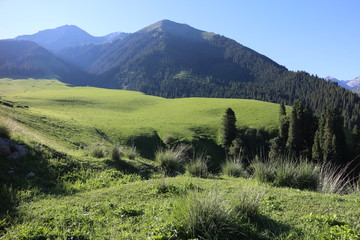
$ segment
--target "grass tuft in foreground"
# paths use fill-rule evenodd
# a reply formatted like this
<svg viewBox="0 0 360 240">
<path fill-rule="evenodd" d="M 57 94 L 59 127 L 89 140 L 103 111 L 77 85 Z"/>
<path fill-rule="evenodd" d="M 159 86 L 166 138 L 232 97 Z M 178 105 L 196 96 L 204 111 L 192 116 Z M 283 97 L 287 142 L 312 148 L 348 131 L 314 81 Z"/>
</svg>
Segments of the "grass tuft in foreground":
<svg viewBox="0 0 360 240">
<path fill-rule="evenodd" d="M 222 165 L 221 167 L 221 171 L 223 175 L 231 177 L 247 177 L 248 175 L 245 168 L 241 158 L 228 158 Z"/>
<path fill-rule="evenodd" d="M 210 174 L 208 170 L 207 161 L 203 155 L 199 155 L 201 156 L 198 156 L 194 159 L 187 163 L 185 166 L 186 171 L 190 176 L 195 177 L 207 178 L 209 175 Z"/>
<path fill-rule="evenodd" d="M 253 231 L 249 226 L 248 222 L 252 219 L 254 219 L 259 216 L 260 199 L 256 201 L 252 198 L 243 197 L 238 201 L 234 203 L 230 203 L 224 200 L 223 196 L 215 191 L 207 192 L 203 194 L 196 191 L 192 191 L 187 194 L 179 197 L 175 202 L 172 216 L 173 218 L 173 224 L 178 236 L 182 239 L 194 238 L 199 239 L 250 239 L 256 239 Z"/>
<path fill-rule="evenodd" d="M 290 187 L 294 188 L 303 189 L 316 190 L 318 186 L 319 169 L 316 165 L 305 160 L 301 160 L 297 161 L 289 157 L 283 157 L 283 158 L 266 161 L 256 160 L 252 162 L 251 166 L 254 170 L 254 174 L 256 179 L 261 182 L 267 182 L 271 183 L 275 186 L 282 187 Z"/>
<path fill-rule="evenodd" d="M 186 151 L 188 150 L 188 147 L 184 145 L 180 145 L 169 149 L 159 149 L 155 154 L 155 160 L 161 171 L 164 175 L 170 176 L 183 171 L 183 163 L 185 160 Z"/>
</svg>

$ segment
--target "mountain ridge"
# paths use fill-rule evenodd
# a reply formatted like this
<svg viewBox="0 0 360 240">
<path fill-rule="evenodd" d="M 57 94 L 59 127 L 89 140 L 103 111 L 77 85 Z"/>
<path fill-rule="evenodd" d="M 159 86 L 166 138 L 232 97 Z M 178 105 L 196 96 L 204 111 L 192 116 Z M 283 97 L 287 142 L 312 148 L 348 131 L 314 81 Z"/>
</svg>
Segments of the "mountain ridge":
<svg viewBox="0 0 360 240">
<path fill-rule="evenodd" d="M 344 118 L 344 125 L 350 129 L 356 124 L 360 124 L 360 98 L 355 94 L 331 82 L 305 72 L 297 72 L 291 71 L 267 57 L 231 39 L 224 36 L 199 30 L 184 24 L 180 24 L 167 20 L 163 20 L 143 28 L 138 31 L 127 36 L 110 42 L 74 47 L 58 52 L 58 56 L 92 74 L 92 81 L 86 81 L 87 85 L 106 88 L 123 89 L 138 91 L 148 94 L 169 98 L 194 97 L 236 98 L 253 99 L 291 105 L 298 99 L 310 106 L 319 115 L 328 108 L 336 108 L 340 109 Z"/>
<path fill-rule="evenodd" d="M 91 35 L 85 31 L 75 25 L 65 25 L 52 29 L 48 29 L 40 31 L 34 34 L 25 35 L 17 36 L 14 40 L 27 40 L 35 42 L 41 46 L 51 51 L 56 52 L 62 49 L 78 46 L 82 46 L 91 44 L 95 44 L 112 41 L 118 39 L 125 37 L 129 34 L 120 32 L 111 33 L 107 35 L 100 37 L 96 37 Z"/>
<path fill-rule="evenodd" d="M 87 82 L 93 81 L 91 75 L 59 58 L 54 55 L 46 49 L 31 41 L 21 40 L 0 40 L 0 77 L 16 77 L 55 78 L 67 83 L 78 85 L 87 85 Z"/>
<path fill-rule="evenodd" d="M 358 90 L 359 90 L 360 86 L 360 76 L 357 77 L 351 80 L 340 80 L 336 78 L 329 76 L 328 76 L 324 79 L 328 81 L 337 82 L 339 85 L 340 86 L 353 91 Z"/>
</svg>

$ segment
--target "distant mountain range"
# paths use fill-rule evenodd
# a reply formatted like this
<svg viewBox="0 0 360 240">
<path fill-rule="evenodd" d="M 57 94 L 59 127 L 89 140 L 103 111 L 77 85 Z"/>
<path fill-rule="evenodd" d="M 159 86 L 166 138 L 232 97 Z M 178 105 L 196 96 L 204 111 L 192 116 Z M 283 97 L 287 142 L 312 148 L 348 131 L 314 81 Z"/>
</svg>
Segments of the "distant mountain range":
<svg viewBox="0 0 360 240">
<path fill-rule="evenodd" d="M 358 91 L 360 88 L 360 76 L 352 80 L 339 80 L 333 77 L 329 76 L 325 78 L 325 79 L 329 81 L 336 82 L 340 85 L 339 86 L 346 88 L 353 91 Z"/>
<path fill-rule="evenodd" d="M 356 95 L 332 82 L 311 75 L 305 72 L 292 72 L 269 58 L 226 37 L 213 33 L 199 30 L 185 24 L 181 24 L 166 20 L 162 20 L 131 34 L 114 34 L 99 38 L 93 37 L 75 26 L 65 26 L 49 30 L 45 30 L 33 35 L 19 37 L 14 40 L 0 40 L 0 77 L 56 77 L 63 81 L 76 85 L 87 85 L 108 88 L 133 90 L 169 98 L 192 97 L 247 98 L 279 103 L 284 102 L 290 106 L 297 98 L 308 104 L 318 115 L 329 107 L 335 107 L 342 110 L 345 126 L 351 128 L 356 124 L 360 124 L 360 98 Z M 36 42 L 18 41 L 25 38 Z"/>
<path fill-rule="evenodd" d="M 25 35 L 19 36 L 14 39 L 19 40 L 27 40 L 35 42 L 47 49 L 55 52 L 65 48 L 78 46 L 82 46 L 92 44 L 97 44 L 112 41 L 126 37 L 129 33 L 118 32 L 112 33 L 105 36 L 99 37 L 94 37 L 78 27 L 73 25 L 67 25 L 52 29 L 44 30 L 34 34 L 30 35 Z"/>
<path fill-rule="evenodd" d="M 64 82 L 79 85 L 86 85 L 93 80 L 93 76 L 81 69 L 76 67 L 57 57 L 44 48 L 33 42 L 29 41 L 7 40 L 0 40 L 0 77 L 10 77 L 21 78 L 25 77 L 42 78 L 56 78 Z"/>
</svg>

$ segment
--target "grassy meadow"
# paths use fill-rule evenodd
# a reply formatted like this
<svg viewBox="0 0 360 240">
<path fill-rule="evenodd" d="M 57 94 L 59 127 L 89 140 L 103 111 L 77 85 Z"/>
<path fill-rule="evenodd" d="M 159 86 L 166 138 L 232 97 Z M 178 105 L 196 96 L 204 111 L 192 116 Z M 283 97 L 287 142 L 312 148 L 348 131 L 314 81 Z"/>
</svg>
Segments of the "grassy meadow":
<svg viewBox="0 0 360 240">
<path fill-rule="evenodd" d="M 277 129 L 278 105 L 254 100 L 197 98 L 169 99 L 145 95 L 138 92 L 119 90 L 112 90 L 87 87 L 71 87 L 54 80 L 37 80 L 33 79 L 19 80 L 0 79 L 1 88 L 0 93 L 5 99 L 30 107 L 26 109 L 12 109 L 8 111 L 4 108 L 5 114 L 24 123 L 36 132 L 69 148 L 80 145 L 87 145 L 105 141 L 124 143 L 139 136 L 156 134 L 163 140 L 167 137 L 178 139 L 192 140 L 194 137 L 204 135 L 215 140 L 226 108 L 231 107 L 235 112 L 238 120 L 236 125 L 254 128 L 263 128 L 269 130 Z"/>
<path fill-rule="evenodd" d="M 13 108 L 0 105 L 0 120 L 10 131 L 10 138 L 26 146 L 30 151 L 27 157 L 14 161 L 0 158 L 0 239 L 198 239 L 309 239 L 344 239 L 355 240 L 360 239 L 360 185 L 347 195 L 321 193 L 315 189 L 310 191 L 278 186 L 260 182 L 252 175 L 251 170 L 240 167 L 241 177 L 230 177 L 225 174 L 208 172 L 200 177 L 184 172 L 165 175 L 156 159 L 143 157 L 131 143 L 142 137 L 144 146 L 151 141 L 158 146 L 169 137 L 180 140 L 209 139 L 215 142 L 225 109 L 231 107 L 236 113 L 238 127 L 263 128 L 271 132 L 277 128 L 279 105 L 254 100 L 197 98 L 169 99 L 145 95 L 139 92 L 68 86 L 56 80 L 25 79 L 21 80 L 0 79 L 0 96 L 18 106 Z M 179 164 L 189 164 L 188 159 Z"/>
</svg>

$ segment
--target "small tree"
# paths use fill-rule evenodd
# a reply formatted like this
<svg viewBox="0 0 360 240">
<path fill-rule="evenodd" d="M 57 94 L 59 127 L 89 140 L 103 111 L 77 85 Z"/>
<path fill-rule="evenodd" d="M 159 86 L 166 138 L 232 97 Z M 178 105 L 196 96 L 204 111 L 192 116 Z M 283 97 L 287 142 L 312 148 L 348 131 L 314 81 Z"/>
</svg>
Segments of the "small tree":
<svg viewBox="0 0 360 240">
<path fill-rule="evenodd" d="M 282 103 L 280 104 L 279 117 L 279 136 L 285 143 L 287 142 L 289 127 L 289 120 L 287 116 L 286 115 L 286 109 L 284 103 Z"/>
<path fill-rule="evenodd" d="M 234 111 L 230 108 L 228 108 L 225 112 L 222 123 L 221 132 L 221 145 L 228 151 L 233 141 L 236 137 L 237 136 L 236 119 Z"/>
</svg>

